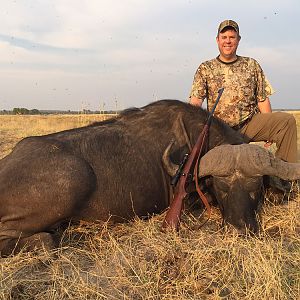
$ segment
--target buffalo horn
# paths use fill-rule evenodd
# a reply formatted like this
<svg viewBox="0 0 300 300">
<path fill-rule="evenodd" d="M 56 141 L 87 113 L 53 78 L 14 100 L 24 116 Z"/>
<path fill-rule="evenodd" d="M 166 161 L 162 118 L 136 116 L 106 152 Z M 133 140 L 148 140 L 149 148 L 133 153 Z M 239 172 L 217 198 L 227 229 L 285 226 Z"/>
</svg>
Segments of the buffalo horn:
<svg viewBox="0 0 300 300">
<path fill-rule="evenodd" d="M 235 155 L 231 156 L 233 148 L 232 150 L 233 145 L 222 145 L 214 148 L 209 151 L 201 158 L 199 168 L 199 177 L 204 177 L 209 175 L 218 176 L 227 176 L 233 173 L 235 169 Z"/>
<path fill-rule="evenodd" d="M 248 145 L 248 149 L 241 149 L 245 158 L 239 160 L 239 168 L 243 170 L 243 173 L 248 173 L 248 175 L 266 175 L 275 176 L 285 180 L 295 180 L 300 179 L 300 163 L 289 163 L 277 158 L 270 152 L 257 145 Z"/>
<path fill-rule="evenodd" d="M 249 144 L 242 144 L 240 145 L 223 145 L 215 147 L 201 158 L 199 170 L 199 176 L 201 177 L 209 175 L 220 176 L 227 176 L 237 171 L 246 176 L 260 176 L 267 175 L 276 176 L 286 180 L 295 180 L 300 178 L 300 163 L 287 163 L 278 158 L 275 158 L 273 154 L 257 145 Z"/>
<path fill-rule="evenodd" d="M 170 152 L 172 145 L 173 147 L 174 141 L 170 141 L 172 142 L 168 145 L 163 154 L 162 159 L 163 164 L 164 168 L 171 177 L 175 176 L 176 173 L 178 168 L 178 165 L 174 164 L 170 159 Z"/>
</svg>

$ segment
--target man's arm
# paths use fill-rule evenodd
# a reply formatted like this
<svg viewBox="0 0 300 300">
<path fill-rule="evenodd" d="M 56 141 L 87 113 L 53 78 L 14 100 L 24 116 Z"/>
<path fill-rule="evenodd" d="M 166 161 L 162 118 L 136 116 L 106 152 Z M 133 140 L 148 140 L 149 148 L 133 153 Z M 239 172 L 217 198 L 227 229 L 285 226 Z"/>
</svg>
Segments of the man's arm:
<svg viewBox="0 0 300 300">
<path fill-rule="evenodd" d="M 190 99 L 189 103 L 195 106 L 197 106 L 201 107 L 203 102 L 204 101 L 194 96 L 191 96 Z"/>
<path fill-rule="evenodd" d="M 258 107 L 260 112 L 263 113 L 271 113 L 272 111 L 271 104 L 269 98 L 266 98 L 266 100 L 261 102 L 258 102 Z"/>
</svg>

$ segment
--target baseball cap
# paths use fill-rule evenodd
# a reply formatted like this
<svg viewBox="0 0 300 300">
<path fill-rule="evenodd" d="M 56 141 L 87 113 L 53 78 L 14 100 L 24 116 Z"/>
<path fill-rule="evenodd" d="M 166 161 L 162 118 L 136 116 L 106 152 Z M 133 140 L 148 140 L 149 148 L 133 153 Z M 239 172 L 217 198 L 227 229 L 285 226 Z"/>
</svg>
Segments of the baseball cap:
<svg viewBox="0 0 300 300">
<path fill-rule="evenodd" d="M 239 36 L 239 27 L 237 23 L 235 21 L 231 20 L 224 20 L 224 21 L 220 23 L 218 30 L 218 34 L 226 27 L 232 27 L 237 33 Z"/>
</svg>

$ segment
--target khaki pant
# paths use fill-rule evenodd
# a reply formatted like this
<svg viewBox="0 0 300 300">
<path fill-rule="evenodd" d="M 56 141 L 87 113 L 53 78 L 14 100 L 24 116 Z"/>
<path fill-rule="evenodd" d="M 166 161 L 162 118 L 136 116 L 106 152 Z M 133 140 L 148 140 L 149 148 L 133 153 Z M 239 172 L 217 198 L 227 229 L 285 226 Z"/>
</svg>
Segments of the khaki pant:
<svg viewBox="0 0 300 300">
<path fill-rule="evenodd" d="M 277 147 L 276 156 L 281 159 L 288 162 L 297 162 L 297 130 L 296 121 L 293 115 L 288 113 L 280 112 L 276 112 L 274 113 L 263 113 L 255 114 L 252 118 L 249 123 L 242 127 L 239 131 L 246 136 L 252 141 L 269 141 L 275 143 Z"/>
</svg>

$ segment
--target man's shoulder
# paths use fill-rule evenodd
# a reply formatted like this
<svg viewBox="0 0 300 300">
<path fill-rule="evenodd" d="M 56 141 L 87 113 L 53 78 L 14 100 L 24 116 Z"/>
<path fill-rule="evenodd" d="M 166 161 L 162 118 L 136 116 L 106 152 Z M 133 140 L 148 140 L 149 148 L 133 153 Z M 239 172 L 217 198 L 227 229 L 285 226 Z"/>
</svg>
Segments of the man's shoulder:
<svg viewBox="0 0 300 300">
<path fill-rule="evenodd" d="M 245 56 L 238 56 L 239 61 L 240 60 L 247 61 L 255 61 L 255 59 L 251 57 Z"/>
<path fill-rule="evenodd" d="M 203 72 L 216 69 L 219 63 L 220 62 L 216 59 L 218 58 L 212 58 L 214 59 L 207 60 L 201 63 L 198 68 L 199 71 L 203 71 Z"/>
<path fill-rule="evenodd" d="M 259 64 L 257 60 L 251 57 L 243 56 L 238 56 L 238 60 L 242 63 L 249 64 L 247 65 L 259 66 Z"/>
</svg>

